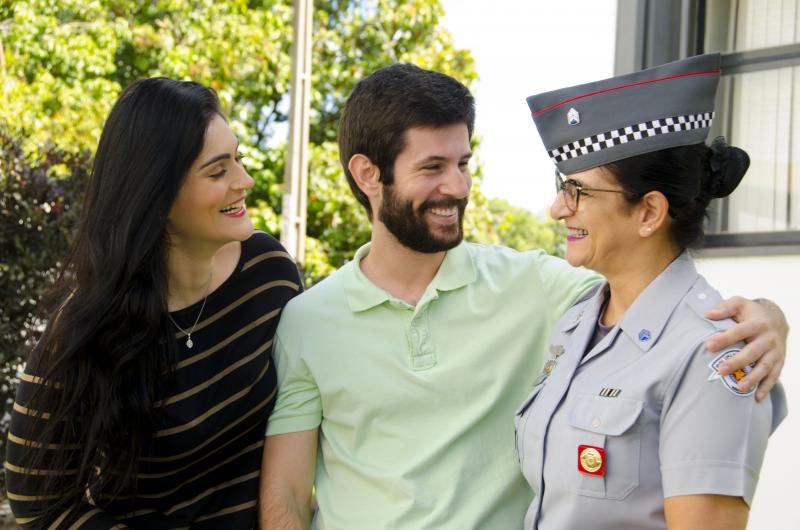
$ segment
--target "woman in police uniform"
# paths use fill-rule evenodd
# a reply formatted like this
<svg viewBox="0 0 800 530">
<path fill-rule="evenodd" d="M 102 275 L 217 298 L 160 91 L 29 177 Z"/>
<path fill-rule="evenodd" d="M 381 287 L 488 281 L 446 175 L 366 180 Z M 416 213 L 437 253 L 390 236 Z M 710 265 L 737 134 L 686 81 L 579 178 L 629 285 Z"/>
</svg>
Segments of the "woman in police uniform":
<svg viewBox="0 0 800 530">
<path fill-rule="evenodd" d="M 736 385 L 747 369 L 722 378 L 716 368 L 738 349 L 711 354 L 704 347 L 709 337 L 731 324 L 704 319 L 704 313 L 722 299 L 698 272 L 686 251 L 702 239 L 702 225 L 710 199 L 728 195 L 738 184 L 750 163 L 746 153 L 717 139 L 709 148 L 704 144 L 713 116 L 713 102 L 720 71 L 718 55 L 706 55 L 615 78 L 529 97 L 528 102 L 544 144 L 556 165 L 557 197 L 551 208 L 552 217 L 564 220 L 568 230 L 566 259 L 573 265 L 587 267 L 603 274 L 608 281 L 573 306 L 555 326 L 546 367 L 516 416 L 517 444 L 522 471 L 536 494 L 525 519 L 525 528 L 744 528 L 769 435 L 785 415 L 783 392 L 779 386 L 761 403 Z"/>
</svg>

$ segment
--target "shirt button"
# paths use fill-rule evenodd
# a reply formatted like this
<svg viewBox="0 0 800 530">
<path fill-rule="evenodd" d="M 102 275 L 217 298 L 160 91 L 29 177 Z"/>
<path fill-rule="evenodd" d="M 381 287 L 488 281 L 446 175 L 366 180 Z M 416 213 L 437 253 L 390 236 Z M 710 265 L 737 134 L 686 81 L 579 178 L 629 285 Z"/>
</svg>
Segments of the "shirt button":
<svg viewBox="0 0 800 530">
<path fill-rule="evenodd" d="M 598 418 L 594 418 L 591 423 L 592 427 L 596 428 L 600 427 L 601 423 L 600 419 Z"/>
<path fill-rule="evenodd" d="M 701 300 L 705 300 L 707 297 L 706 293 L 699 293 L 697 296 L 697 298 Z"/>
</svg>

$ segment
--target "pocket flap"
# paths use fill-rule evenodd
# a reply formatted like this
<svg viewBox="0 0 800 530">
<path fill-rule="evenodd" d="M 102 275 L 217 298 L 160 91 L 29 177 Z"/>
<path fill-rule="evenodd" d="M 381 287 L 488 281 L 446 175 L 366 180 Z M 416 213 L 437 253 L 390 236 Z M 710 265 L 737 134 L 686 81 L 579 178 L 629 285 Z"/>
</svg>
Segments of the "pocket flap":
<svg viewBox="0 0 800 530">
<path fill-rule="evenodd" d="M 626 431 L 635 423 L 642 411 L 644 402 L 640 400 L 629 399 L 617 397 L 611 398 L 592 395 L 580 395 L 570 414 L 570 424 L 574 427 L 596 433 L 615 436 L 620 435 Z"/>
</svg>

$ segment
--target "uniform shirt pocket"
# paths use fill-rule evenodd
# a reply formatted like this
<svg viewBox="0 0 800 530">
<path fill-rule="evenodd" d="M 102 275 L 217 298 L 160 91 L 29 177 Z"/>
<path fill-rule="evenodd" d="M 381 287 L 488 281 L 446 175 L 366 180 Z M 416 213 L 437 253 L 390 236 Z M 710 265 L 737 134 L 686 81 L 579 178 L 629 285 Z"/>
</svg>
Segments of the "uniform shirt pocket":
<svg viewBox="0 0 800 530">
<path fill-rule="evenodd" d="M 634 399 L 601 397 L 596 395 L 582 395 L 577 398 L 569 414 L 569 422 L 575 435 L 575 480 L 570 482 L 573 490 L 580 494 L 595 497 L 621 500 L 628 496 L 639 484 L 640 433 L 636 425 L 644 406 L 644 401 Z M 605 472 L 603 476 L 586 475 L 577 470 L 577 445 L 590 445 L 604 448 L 605 454 Z"/>
</svg>

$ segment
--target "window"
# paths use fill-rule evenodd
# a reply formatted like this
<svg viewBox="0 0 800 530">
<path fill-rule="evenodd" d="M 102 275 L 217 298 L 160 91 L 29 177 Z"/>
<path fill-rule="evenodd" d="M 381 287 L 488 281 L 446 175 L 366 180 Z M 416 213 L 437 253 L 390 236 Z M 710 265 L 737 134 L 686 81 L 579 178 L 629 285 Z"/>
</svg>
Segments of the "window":
<svg viewBox="0 0 800 530">
<path fill-rule="evenodd" d="M 716 115 L 710 136 L 724 135 L 730 143 L 746 150 L 751 158 L 751 169 L 731 197 L 713 202 L 706 245 L 710 248 L 738 249 L 733 253 L 769 252 L 800 253 L 800 0 L 618 0 L 617 40 L 615 71 L 619 74 L 650 67 L 704 52 L 721 52 L 723 75 L 717 96 Z"/>
<path fill-rule="evenodd" d="M 709 238 L 710 244 L 752 244 L 800 241 L 800 222 L 800 65 L 800 26 L 800 0 L 714 0 L 706 2 L 704 42 L 705 51 L 719 51 L 723 53 L 723 76 L 717 100 L 718 118 L 711 133 L 725 135 L 731 144 L 743 147 L 751 156 L 751 168 L 742 183 L 730 197 L 716 204 L 709 234 L 739 234 L 745 237 Z"/>
</svg>

